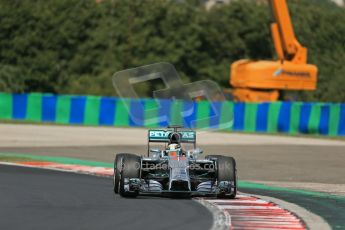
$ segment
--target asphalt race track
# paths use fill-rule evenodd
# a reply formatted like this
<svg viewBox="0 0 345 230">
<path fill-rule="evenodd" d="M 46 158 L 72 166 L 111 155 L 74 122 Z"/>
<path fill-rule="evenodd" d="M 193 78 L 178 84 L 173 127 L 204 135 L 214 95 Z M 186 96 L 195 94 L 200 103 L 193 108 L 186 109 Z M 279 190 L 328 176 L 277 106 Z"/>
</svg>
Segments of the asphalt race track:
<svg viewBox="0 0 345 230">
<path fill-rule="evenodd" d="M 0 229 L 97 229 L 210 229 L 212 222 L 212 215 L 205 207 L 189 199 L 173 199 L 165 198 L 143 197 L 135 199 L 126 199 L 114 194 L 112 190 L 111 180 L 106 178 L 75 174 L 39 169 L 26 168 L 0 165 Z"/>
<path fill-rule="evenodd" d="M 69 175 L 57 172 L 23 169 L 0 166 L 0 229 L 6 229 L 13 224 L 15 229 L 27 226 L 31 229 L 48 228 L 71 227 L 98 229 L 119 226 L 123 229 L 147 228 L 154 229 L 166 229 L 179 227 L 185 229 L 210 229 L 213 216 L 204 208 L 192 200 L 175 200 L 164 198 L 140 197 L 134 200 L 121 198 L 112 194 L 112 183 L 109 179 L 78 175 Z M 284 188 L 280 191 L 264 188 L 240 187 L 241 192 L 274 197 L 296 204 L 320 216 L 330 224 L 333 229 L 345 229 L 345 197 L 345 151 L 345 141 L 297 137 L 272 136 L 251 134 L 200 132 L 198 136 L 198 146 L 205 150 L 205 155 L 215 153 L 234 156 L 237 161 L 239 180 L 244 181 L 252 181 Z M 1 124 L 0 132 L 5 134 L 0 140 L 0 153 L 63 157 L 102 162 L 112 165 L 115 153 L 128 152 L 146 155 L 147 143 L 147 130 L 99 127 L 17 125 Z M 323 194 L 296 193 L 288 188 L 327 192 Z M 329 197 L 327 193 L 340 195 L 340 197 Z"/>
</svg>

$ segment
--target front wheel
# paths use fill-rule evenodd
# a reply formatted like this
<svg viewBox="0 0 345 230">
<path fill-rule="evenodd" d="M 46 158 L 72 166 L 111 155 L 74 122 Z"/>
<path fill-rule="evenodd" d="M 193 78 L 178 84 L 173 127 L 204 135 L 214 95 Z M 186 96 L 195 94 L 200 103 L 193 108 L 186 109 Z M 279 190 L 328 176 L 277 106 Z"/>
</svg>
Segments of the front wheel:
<svg viewBox="0 0 345 230">
<path fill-rule="evenodd" d="M 140 172 L 141 160 L 139 156 L 131 154 L 124 154 L 120 159 L 120 164 L 122 165 L 122 169 L 120 174 L 119 187 L 119 194 L 123 197 L 135 197 L 138 195 L 138 191 L 130 191 L 126 190 L 125 186 L 129 186 L 128 182 L 124 181 L 127 179 L 134 178 L 139 178 L 140 176 Z"/>
<path fill-rule="evenodd" d="M 236 162 L 234 158 L 232 157 L 225 156 L 221 155 L 209 155 L 204 158 L 209 159 L 214 159 L 216 160 L 217 174 L 217 180 L 220 181 L 231 181 L 233 182 L 234 190 L 230 195 L 223 194 L 219 194 L 217 198 L 228 198 L 233 199 L 236 197 L 237 191 L 237 175 Z"/>
<path fill-rule="evenodd" d="M 128 155 L 137 156 L 137 155 L 129 153 L 117 153 L 114 160 L 114 166 L 113 183 L 113 189 L 114 193 L 118 194 L 119 188 L 120 178 L 120 174 L 122 170 L 122 166 L 121 159 L 123 156 Z"/>
<path fill-rule="evenodd" d="M 113 183 L 113 189 L 114 193 L 118 193 L 119 184 L 120 180 L 120 174 L 122 166 L 120 161 L 124 154 L 122 153 L 118 153 L 120 154 L 116 154 L 114 161 L 114 166 Z"/>
</svg>

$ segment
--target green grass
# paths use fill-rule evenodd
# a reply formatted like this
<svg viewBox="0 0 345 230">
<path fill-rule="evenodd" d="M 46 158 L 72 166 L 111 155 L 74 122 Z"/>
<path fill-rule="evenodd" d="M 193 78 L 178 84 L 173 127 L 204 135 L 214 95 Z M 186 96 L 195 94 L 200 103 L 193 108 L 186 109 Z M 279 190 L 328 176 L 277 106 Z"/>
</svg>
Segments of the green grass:
<svg viewBox="0 0 345 230">
<path fill-rule="evenodd" d="M 335 195 L 324 192 L 304 190 L 305 189 L 295 189 L 279 187 L 275 186 L 271 186 L 258 183 L 243 181 L 239 181 L 239 187 L 245 189 L 265 190 L 275 191 L 280 192 L 289 192 L 295 194 L 296 196 L 301 195 L 306 195 L 311 197 L 324 198 L 331 198 L 338 199 L 344 201 L 345 201 L 345 197 L 339 195 Z"/>
</svg>

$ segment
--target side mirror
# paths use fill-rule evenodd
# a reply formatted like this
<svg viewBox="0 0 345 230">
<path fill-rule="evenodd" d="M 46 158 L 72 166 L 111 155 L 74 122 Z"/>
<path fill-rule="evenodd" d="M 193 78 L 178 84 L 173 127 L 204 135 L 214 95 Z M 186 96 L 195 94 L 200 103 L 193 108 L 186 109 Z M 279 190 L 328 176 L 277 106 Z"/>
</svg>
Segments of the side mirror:
<svg viewBox="0 0 345 230">
<path fill-rule="evenodd" d="M 150 152 L 153 153 L 161 153 L 161 150 L 159 149 L 150 149 Z"/>
<path fill-rule="evenodd" d="M 197 159 L 199 155 L 201 155 L 203 152 L 203 150 L 199 148 L 197 148 L 191 151 L 191 155 L 193 159 Z"/>
<path fill-rule="evenodd" d="M 152 153 L 152 158 L 157 159 L 159 159 L 161 155 L 161 150 L 159 149 L 150 149 L 150 153 Z"/>
<path fill-rule="evenodd" d="M 199 154 L 199 155 L 203 153 L 203 150 L 199 148 L 197 148 L 192 152 L 195 154 Z"/>
</svg>

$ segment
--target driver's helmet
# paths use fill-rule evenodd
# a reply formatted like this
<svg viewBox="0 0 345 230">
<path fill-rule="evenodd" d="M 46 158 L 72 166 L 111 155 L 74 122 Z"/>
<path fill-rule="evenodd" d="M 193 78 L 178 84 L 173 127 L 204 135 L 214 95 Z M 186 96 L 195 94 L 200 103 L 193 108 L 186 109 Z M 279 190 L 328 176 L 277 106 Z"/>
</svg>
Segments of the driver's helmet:
<svg viewBox="0 0 345 230">
<path fill-rule="evenodd" d="M 175 133 L 170 133 L 169 136 L 169 145 L 172 144 L 180 144 L 180 141 L 181 137 L 179 133 L 173 132 Z"/>
</svg>

